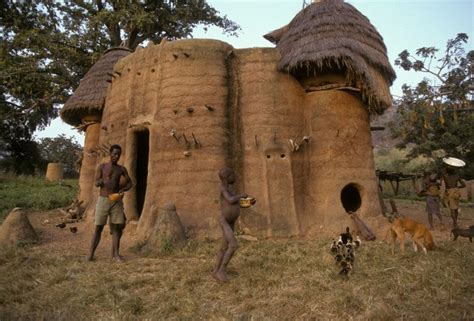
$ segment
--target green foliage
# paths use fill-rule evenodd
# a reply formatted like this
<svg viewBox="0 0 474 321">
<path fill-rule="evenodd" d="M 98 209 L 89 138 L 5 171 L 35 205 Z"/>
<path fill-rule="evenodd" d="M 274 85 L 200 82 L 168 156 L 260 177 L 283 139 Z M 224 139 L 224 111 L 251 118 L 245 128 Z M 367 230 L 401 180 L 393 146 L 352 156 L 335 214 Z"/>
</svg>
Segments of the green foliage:
<svg viewBox="0 0 474 321">
<path fill-rule="evenodd" d="M 432 151 L 443 150 L 447 155 L 460 158 L 466 161 L 467 165 L 462 174 L 469 178 L 474 178 L 474 110 L 472 106 L 473 83 L 472 72 L 474 65 L 474 50 L 466 53 L 463 47 L 469 37 L 461 32 L 455 38 L 448 41 L 446 49 L 441 58 L 437 58 L 438 49 L 431 47 L 424 47 L 417 50 L 415 56 L 411 56 L 407 50 L 403 51 L 394 63 L 407 71 L 424 72 L 437 80 L 424 79 L 414 88 L 406 85 L 402 86 L 403 96 L 396 102 L 397 108 L 397 117 L 391 125 L 392 132 L 402 140 L 398 147 L 404 148 L 410 145 L 411 151 L 407 157 L 412 158 L 424 155 L 436 158 Z"/>
<path fill-rule="evenodd" d="M 46 138 L 40 139 L 39 148 L 40 155 L 44 159 L 46 163 L 55 162 L 61 162 L 64 166 L 64 174 L 68 177 L 77 175 L 78 169 L 76 164 L 82 154 L 82 148 L 75 139 L 74 137 L 68 137 L 62 134 L 57 137 L 53 138 Z"/>
<path fill-rule="evenodd" d="M 152 41 L 158 43 L 164 38 L 175 39 L 189 37 L 196 26 L 200 25 L 209 26 L 213 25 L 221 28 L 224 32 L 235 36 L 240 27 L 225 16 L 221 17 L 218 12 L 204 0 L 165 0 L 143 1 L 116 1 L 106 0 L 98 1 L 68 0 L 59 9 L 67 16 L 73 18 L 65 22 L 67 29 L 77 31 L 80 35 L 85 26 L 89 36 L 98 33 L 106 37 L 111 46 L 118 46 L 122 44 L 133 50 L 145 40 Z"/>
<path fill-rule="evenodd" d="M 427 170 L 435 170 L 435 161 L 431 158 L 424 155 L 419 155 L 416 157 L 408 157 L 412 152 L 408 149 L 402 149 L 394 148 L 389 150 L 380 150 L 376 152 L 374 157 L 375 165 L 376 169 L 383 171 L 394 172 L 400 172 L 406 174 L 420 174 Z"/>
<path fill-rule="evenodd" d="M 68 205 L 73 201 L 77 194 L 78 188 L 77 180 L 66 180 L 62 183 L 58 182 L 47 182 L 44 178 L 36 177 L 16 177 L 0 176 L 0 221 L 2 221 L 5 217 L 13 208 L 18 207 L 34 210 L 48 210 Z"/>
<path fill-rule="evenodd" d="M 190 37 L 194 28 L 199 25 L 219 27 L 226 33 L 235 35 L 240 27 L 225 16 L 220 16 L 218 12 L 204 0 L 119 1 L 109 0 L 22 1 L 5 0 L 0 5 L 0 158 L 7 158 L 16 173 L 33 174 L 35 167 L 33 160 L 38 157 L 32 142 L 34 132 L 47 126 L 58 114 L 59 108 L 69 97 L 87 71 L 107 48 L 123 45 L 133 50 L 146 40 L 158 42 L 165 38 L 174 39 Z M 32 160 L 25 160 L 25 156 L 30 154 Z"/>
</svg>

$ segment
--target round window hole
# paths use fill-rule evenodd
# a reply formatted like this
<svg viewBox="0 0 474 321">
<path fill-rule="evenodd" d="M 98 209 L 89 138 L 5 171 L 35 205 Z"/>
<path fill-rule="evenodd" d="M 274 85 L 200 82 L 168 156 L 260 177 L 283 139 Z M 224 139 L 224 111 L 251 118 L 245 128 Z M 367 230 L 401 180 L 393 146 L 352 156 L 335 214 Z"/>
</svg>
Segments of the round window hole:
<svg viewBox="0 0 474 321">
<path fill-rule="evenodd" d="M 268 160 L 269 159 L 272 157 L 269 155 L 266 156 Z"/>
<path fill-rule="evenodd" d="M 341 190 L 341 202 L 346 212 L 356 212 L 361 206 L 362 201 L 359 189 L 356 184 L 351 183 L 347 185 Z"/>
<path fill-rule="evenodd" d="M 280 158 L 285 158 L 287 156 L 284 154 L 279 155 L 282 157 Z"/>
</svg>

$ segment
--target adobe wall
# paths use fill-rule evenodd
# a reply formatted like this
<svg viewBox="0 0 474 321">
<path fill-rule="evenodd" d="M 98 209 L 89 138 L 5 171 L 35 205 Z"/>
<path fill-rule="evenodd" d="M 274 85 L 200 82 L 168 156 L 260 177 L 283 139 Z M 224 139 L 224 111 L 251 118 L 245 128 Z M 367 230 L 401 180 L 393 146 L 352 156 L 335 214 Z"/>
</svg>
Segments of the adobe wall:
<svg viewBox="0 0 474 321">
<path fill-rule="evenodd" d="M 341 192 L 348 185 L 354 187 L 353 192 L 359 193 L 360 199 L 360 206 L 357 212 L 361 218 L 379 215 L 380 210 L 372 149 L 370 128 L 368 114 L 360 99 L 352 93 L 340 90 L 327 90 L 306 93 L 306 118 L 309 123 L 312 137 L 317 137 L 310 146 L 311 150 L 309 162 L 310 171 L 308 183 L 307 213 L 316 217 L 312 220 L 312 226 L 308 226 L 307 233 L 314 233 L 321 225 L 328 229 L 340 229 L 341 225 L 351 223 L 341 200 Z M 359 206 L 355 204 L 355 209 Z"/>
<path fill-rule="evenodd" d="M 237 71 L 236 81 L 238 89 L 238 97 L 236 108 L 239 118 L 239 131 L 236 136 L 240 141 L 240 150 L 236 159 L 236 163 L 240 173 L 242 190 L 258 200 L 254 207 L 242 211 L 242 225 L 252 233 L 268 236 L 282 236 L 297 235 L 301 232 L 297 213 L 302 211 L 302 203 L 299 179 L 302 175 L 302 154 L 290 151 L 289 139 L 297 140 L 304 135 L 303 103 L 304 93 L 298 82 L 292 76 L 276 71 L 276 65 L 280 54 L 273 48 L 255 48 L 253 49 L 236 50 L 235 67 Z"/>
<path fill-rule="evenodd" d="M 82 206 L 87 207 L 94 198 L 93 190 L 94 186 L 95 173 L 98 157 L 96 149 L 99 141 L 101 123 L 100 125 L 99 119 L 93 119 L 97 122 L 87 126 L 85 133 L 83 154 L 79 178 L 79 201 L 83 201 Z"/>
<path fill-rule="evenodd" d="M 124 202 L 127 217 L 138 221 L 138 238 L 147 238 L 160 207 L 169 202 L 175 203 L 180 219 L 191 236 L 216 238 L 221 234 L 218 222 L 220 208 L 218 170 L 225 165 L 233 166 L 237 175 L 237 189 L 257 198 L 255 207 L 243 209 L 239 225 L 244 231 L 261 236 L 285 236 L 317 233 L 326 228 L 335 227 L 339 230 L 347 225 L 349 220 L 341 203 L 341 189 L 351 183 L 358 188 L 362 200 L 359 212 L 362 217 L 379 214 L 377 190 L 370 138 L 370 128 L 367 113 L 359 98 L 345 92 L 335 90 L 307 93 L 297 80 L 288 74 L 278 72 L 276 67 L 279 57 L 275 48 L 234 49 L 224 42 L 212 40 L 180 40 L 140 49 L 119 61 L 114 68 L 114 77 L 107 96 L 100 133 L 99 146 L 119 144 L 123 147 L 121 163 L 127 167 L 135 184 L 137 179 L 138 133 L 149 132 L 148 172 L 145 199 L 141 213 L 137 211 L 136 185 L 125 195 Z M 98 192 L 95 187 L 93 194 L 95 203 Z M 89 221 L 94 219 L 90 208 Z M 108 157 L 102 157 L 100 161 L 108 161 Z"/>
</svg>

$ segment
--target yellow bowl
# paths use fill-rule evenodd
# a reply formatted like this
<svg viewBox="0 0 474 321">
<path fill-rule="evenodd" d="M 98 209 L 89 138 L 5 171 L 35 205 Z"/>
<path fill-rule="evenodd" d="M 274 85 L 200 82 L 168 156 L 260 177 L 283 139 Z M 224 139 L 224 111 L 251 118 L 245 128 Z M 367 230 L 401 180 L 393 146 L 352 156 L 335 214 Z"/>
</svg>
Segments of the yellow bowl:
<svg viewBox="0 0 474 321">
<path fill-rule="evenodd" d="M 248 197 L 246 198 L 242 198 L 239 200 L 239 204 L 241 208 L 248 208 L 252 206 L 256 202 L 255 198 L 252 198 Z"/>
<path fill-rule="evenodd" d="M 123 199 L 123 195 L 125 194 L 121 193 L 112 193 L 114 194 L 109 194 L 108 197 L 109 201 L 113 202 L 117 202 L 122 200 Z"/>
</svg>

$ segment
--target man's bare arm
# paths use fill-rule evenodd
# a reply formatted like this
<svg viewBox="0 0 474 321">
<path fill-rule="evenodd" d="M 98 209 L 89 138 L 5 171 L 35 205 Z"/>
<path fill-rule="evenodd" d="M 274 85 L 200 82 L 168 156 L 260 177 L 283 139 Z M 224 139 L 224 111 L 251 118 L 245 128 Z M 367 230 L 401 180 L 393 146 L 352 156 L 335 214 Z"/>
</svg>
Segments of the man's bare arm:
<svg viewBox="0 0 474 321">
<path fill-rule="evenodd" d="M 132 182 L 130 177 L 129 176 L 128 172 L 126 168 L 122 166 L 122 175 L 125 177 L 126 181 L 126 185 L 122 188 L 119 191 L 119 193 L 125 192 L 131 189 L 132 185 Z"/>
</svg>

